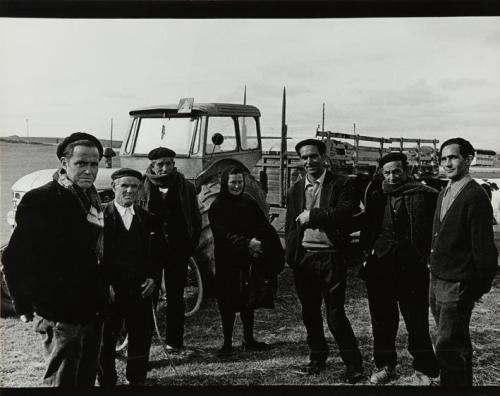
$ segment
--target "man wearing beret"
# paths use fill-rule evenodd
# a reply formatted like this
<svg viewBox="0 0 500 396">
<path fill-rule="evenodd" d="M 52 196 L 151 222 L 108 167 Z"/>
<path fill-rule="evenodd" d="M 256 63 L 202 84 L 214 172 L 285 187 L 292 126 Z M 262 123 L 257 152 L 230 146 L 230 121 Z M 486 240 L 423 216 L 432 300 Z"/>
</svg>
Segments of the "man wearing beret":
<svg viewBox="0 0 500 396">
<path fill-rule="evenodd" d="M 146 380 L 153 325 L 152 308 L 153 295 L 161 280 L 161 253 L 163 237 L 160 223 L 155 216 L 136 205 L 141 184 L 142 174 L 134 169 L 123 168 L 114 172 L 111 176 L 115 200 L 107 204 L 104 210 L 104 268 L 106 280 L 110 286 L 110 305 L 105 317 L 100 361 L 99 382 L 101 386 L 115 386 L 117 379 L 115 364 L 115 346 L 123 323 L 128 334 L 128 354 L 126 368 L 126 378 L 131 385 L 141 385 Z"/>
<path fill-rule="evenodd" d="M 306 171 L 306 177 L 297 181 L 288 191 L 285 229 L 286 251 L 286 261 L 293 270 L 297 292 L 302 306 L 303 321 L 307 331 L 307 341 L 310 351 L 310 363 L 302 369 L 305 374 L 318 374 L 326 368 L 326 361 L 328 354 L 328 345 L 325 338 L 321 308 L 324 299 L 328 326 L 338 345 L 341 357 L 346 366 L 345 381 L 353 384 L 363 379 L 362 357 L 353 331 L 344 309 L 346 282 L 346 269 L 343 252 L 348 242 L 352 216 L 357 209 L 359 201 L 355 193 L 354 187 L 347 177 L 336 175 L 325 169 L 326 147 L 322 141 L 315 139 L 307 139 L 298 143 L 295 148 Z"/>
<path fill-rule="evenodd" d="M 16 310 L 23 322 L 31 322 L 37 314 L 35 329 L 42 336 L 46 361 L 46 369 L 43 380 L 46 385 L 71 387 L 80 386 L 93 386 L 96 378 L 103 310 L 107 299 L 107 292 L 102 271 L 103 239 L 104 218 L 98 194 L 93 184 L 97 175 L 99 162 L 103 153 L 102 145 L 97 138 L 86 133 L 77 132 L 64 139 L 56 150 L 62 166 L 54 175 L 52 181 L 25 194 L 17 208 L 15 229 L 2 258 L 7 283 L 14 300 Z"/>
<path fill-rule="evenodd" d="M 374 359 L 377 370 L 372 374 L 370 381 L 375 384 L 384 384 L 396 378 L 397 361 L 396 340 L 399 323 L 399 312 L 401 312 L 408 334 L 408 349 L 413 358 L 414 375 L 411 379 L 413 384 L 429 385 L 432 377 L 437 377 L 439 373 L 438 365 L 429 334 L 429 305 L 428 301 L 429 281 L 429 273 L 427 265 L 430 249 L 432 222 L 438 192 L 432 188 L 412 180 L 408 173 L 408 164 L 406 155 L 399 152 L 393 152 L 382 157 L 379 162 L 381 173 L 384 179 L 378 186 L 367 190 L 361 237 L 361 242 L 365 251 L 370 252 L 361 274 L 366 283 L 372 326 L 374 345 Z"/>
<path fill-rule="evenodd" d="M 146 171 L 143 193 L 140 199 L 142 207 L 158 216 L 163 226 L 163 231 L 167 241 L 167 257 L 164 262 L 165 268 L 165 280 L 167 301 L 166 324 L 166 342 L 170 351 L 179 352 L 184 348 L 183 336 L 184 330 L 184 302 L 183 297 L 187 274 L 188 259 L 193 253 L 198 244 L 201 232 L 201 219 L 195 187 L 175 168 L 175 152 L 165 147 L 159 147 L 152 150 L 148 155 L 151 162 Z"/>
</svg>

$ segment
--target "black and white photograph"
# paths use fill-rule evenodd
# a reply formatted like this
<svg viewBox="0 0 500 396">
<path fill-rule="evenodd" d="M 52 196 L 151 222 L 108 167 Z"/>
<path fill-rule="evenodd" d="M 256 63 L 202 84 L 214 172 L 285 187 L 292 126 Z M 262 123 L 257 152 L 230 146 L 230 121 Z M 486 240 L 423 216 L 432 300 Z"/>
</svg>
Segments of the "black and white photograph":
<svg viewBox="0 0 500 396">
<path fill-rule="evenodd" d="M 500 387 L 500 225 L 500 15 L 345 17 L 199 17 L 101 18 L 41 16 L 0 16 L 0 240 L 1 248 L 0 389 L 55 387 L 117 389 L 145 389 L 224 386 L 284 386 L 375 390 L 406 387 L 453 389 Z"/>
</svg>

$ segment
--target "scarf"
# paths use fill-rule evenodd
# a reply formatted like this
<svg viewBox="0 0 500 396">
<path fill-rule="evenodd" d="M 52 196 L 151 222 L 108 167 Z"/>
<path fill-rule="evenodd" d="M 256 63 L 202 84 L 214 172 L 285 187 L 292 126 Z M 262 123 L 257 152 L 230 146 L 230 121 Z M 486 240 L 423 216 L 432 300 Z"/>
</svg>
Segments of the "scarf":
<svg viewBox="0 0 500 396">
<path fill-rule="evenodd" d="M 416 192 L 428 191 L 430 188 L 420 183 L 409 178 L 405 182 L 396 184 L 392 184 L 388 183 L 384 180 L 382 183 L 382 188 L 383 192 L 391 196 L 398 197 L 404 195 L 418 193 Z"/>
<path fill-rule="evenodd" d="M 178 175 L 177 168 L 174 168 L 170 174 L 164 175 L 158 175 L 152 172 L 152 165 L 150 164 L 146 170 L 145 174 L 147 179 L 154 185 L 160 188 L 171 188 L 175 183 L 177 179 Z"/>
<path fill-rule="evenodd" d="M 99 264 L 102 260 L 103 254 L 103 239 L 104 215 L 101 202 L 95 186 L 93 185 L 85 191 L 76 185 L 68 178 L 65 170 L 61 168 L 53 174 L 53 178 L 58 184 L 72 193 L 77 199 L 84 213 L 86 213 L 86 220 L 97 229 L 97 239 L 95 251 Z"/>
</svg>

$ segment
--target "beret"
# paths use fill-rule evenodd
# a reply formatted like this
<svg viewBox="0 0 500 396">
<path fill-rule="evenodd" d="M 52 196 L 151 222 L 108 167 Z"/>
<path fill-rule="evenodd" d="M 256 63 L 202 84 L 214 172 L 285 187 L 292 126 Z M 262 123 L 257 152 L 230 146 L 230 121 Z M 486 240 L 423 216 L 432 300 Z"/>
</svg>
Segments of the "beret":
<svg viewBox="0 0 500 396">
<path fill-rule="evenodd" d="M 150 151 L 148 155 L 149 160 L 156 160 L 156 159 L 168 157 L 169 158 L 174 158 L 177 154 L 172 150 L 165 147 L 159 147 Z"/>
<path fill-rule="evenodd" d="M 139 171 L 129 168 L 121 168 L 112 173 L 111 176 L 112 180 L 115 180 L 122 177 L 134 177 L 140 180 L 142 179 L 142 175 Z"/>
<path fill-rule="evenodd" d="M 100 141 L 94 136 L 87 133 L 81 132 L 75 132 L 67 137 L 58 145 L 56 153 L 58 158 L 64 157 L 64 152 L 69 144 L 81 140 L 87 140 L 95 144 L 98 150 L 99 154 L 99 159 L 101 159 L 103 155 L 103 147 Z"/>
<path fill-rule="evenodd" d="M 392 152 L 383 156 L 379 161 L 379 166 L 382 167 L 387 163 L 397 161 L 401 161 L 403 165 L 408 162 L 407 161 L 407 157 L 404 153 L 398 152 Z"/>
<path fill-rule="evenodd" d="M 321 154 L 327 153 L 326 152 L 326 146 L 324 142 L 320 140 L 316 139 L 305 139 L 296 144 L 295 149 L 295 150 L 300 156 L 300 150 L 303 146 L 312 145 L 316 146 Z"/>
</svg>

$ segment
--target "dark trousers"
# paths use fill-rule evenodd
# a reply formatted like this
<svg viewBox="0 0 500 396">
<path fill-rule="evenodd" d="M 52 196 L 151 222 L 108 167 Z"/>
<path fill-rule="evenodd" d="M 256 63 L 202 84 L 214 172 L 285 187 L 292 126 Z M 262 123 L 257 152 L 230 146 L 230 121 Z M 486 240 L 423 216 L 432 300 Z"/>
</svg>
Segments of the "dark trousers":
<svg viewBox="0 0 500 396">
<path fill-rule="evenodd" d="M 166 343 L 172 347 L 182 349 L 184 345 L 183 342 L 185 312 L 184 297 L 184 289 L 187 278 L 188 256 L 184 254 L 176 252 L 171 252 L 168 257 L 168 261 L 164 272 L 165 276 L 165 282 L 167 303 L 166 316 Z"/>
<path fill-rule="evenodd" d="M 144 299 L 139 294 L 135 295 L 121 296 L 117 293 L 115 301 L 110 307 L 105 318 L 101 351 L 99 373 L 99 382 L 101 386 L 112 386 L 116 384 L 117 380 L 117 375 L 115 363 L 116 355 L 116 346 L 117 340 L 123 326 L 124 325 L 128 335 L 126 374 L 127 380 L 132 383 L 142 382 L 146 379 L 148 367 L 153 325 L 152 308 L 152 297 Z"/>
<path fill-rule="evenodd" d="M 408 334 L 408 350 L 412 356 L 414 369 L 435 378 L 439 373 L 438 365 L 429 334 L 429 308 L 428 295 L 429 281 L 427 269 L 422 267 L 419 271 L 414 271 L 411 276 L 406 272 L 402 272 L 399 266 L 389 258 L 370 263 L 377 267 L 376 272 L 367 281 L 367 289 L 374 343 L 374 358 L 377 368 L 388 366 L 395 367 L 397 363 L 397 356 L 395 343 L 399 325 L 399 312 L 401 312 Z"/>
<path fill-rule="evenodd" d="M 440 368 L 440 386 L 471 386 L 473 377 L 472 370 L 472 346 L 470 337 L 469 326 L 474 303 L 471 298 L 467 282 L 456 282 L 443 280 L 431 275 L 430 293 L 429 291 L 431 310 L 437 326 L 436 352 Z"/>
<path fill-rule="evenodd" d="M 56 322 L 41 318 L 35 323 L 35 330 L 43 336 L 44 351 L 47 367 L 43 379 L 44 384 L 56 387 L 89 387 L 94 386 L 97 372 L 99 348 L 102 330 L 102 321 L 97 315 L 95 319 L 83 324 L 75 324 L 60 322 Z"/>
<path fill-rule="evenodd" d="M 234 308 L 225 303 L 222 299 L 219 299 L 218 304 L 219 310 L 221 317 L 225 345 L 232 345 L 232 337 L 236 315 Z M 254 330 L 254 309 L 242 309 L 240 312 L 240 317 L 242 322 L 245 342 L 250 342 L 254 341 L 253 328 Z"/>
<path fill-rule="evenodd" d="M 322 302 L 324 300 L 326 308 L 327 324 L 338 345 L 341 358 L 347 366 L 362 367 L 362 357 L 358 347 L 356 339 L 349 321 L 346 316 L 344 308 L 346 283 L 346 268 L 342 256 L 332 253 L 307 252 L 294 270 L 295 285 L 302 307 L 302 313 L 303 321 L 307 331 L 307 342 L 310 349 L 310 359 L 323 362 L 328 358 L 328 347 L 323 329 Z"/>
</svg>

